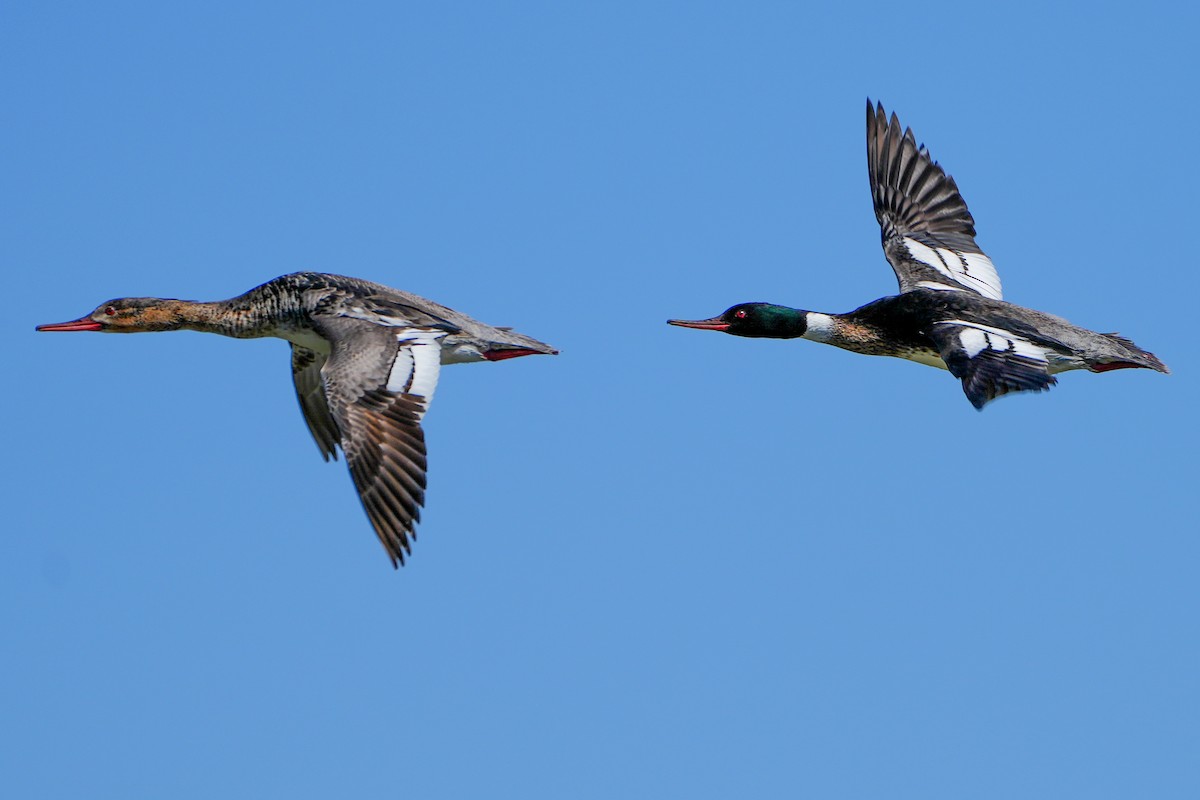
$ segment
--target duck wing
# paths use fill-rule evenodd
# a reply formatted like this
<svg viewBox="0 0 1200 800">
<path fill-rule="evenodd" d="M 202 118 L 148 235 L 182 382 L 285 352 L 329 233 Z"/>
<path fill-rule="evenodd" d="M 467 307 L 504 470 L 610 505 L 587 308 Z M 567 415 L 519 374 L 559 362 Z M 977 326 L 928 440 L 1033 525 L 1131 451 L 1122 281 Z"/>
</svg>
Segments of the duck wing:
<svg viewBox="0 0 1200 800">
<path fill-rule="evenodd" d="M 304 279 L 322 294 L 315 311 L 319 315 L 353 318 L 383 326 L 421 328 L 445 331 L 450 339 L 442 344 L 448 362 L 477 359 L 462 357 L 457 349 L 467 346 L 489 361 L 536 353 L 557 354 L 556 348 L 507 328 L 494 327 L 455 310 L 415 294 L 349 277 L 316 273 L 303 273 Z"/>
<path fill-rule="evenodd" d="M 430 328 L 452 333 L 461 330 L 461 321 L 469 318 L 435 302 L 398 290 L 389 290 L 383 292 L 353 294 L 340 298 L 331 298 L 336 304 L 336 313 L 340 316 L 363 320 L 379 325 L 409 328 Z"/>
<path fill-rule="evenodd" d="M 1002 299 L 1002 287 L 996 268 L 975 242 L 974 220 L 953 179 L 934 161 L 924 146 L 918 146 L 910 128 L 902 131 L 895 113 L 888 118 L 881 103 L 874 107 L 867 99 L 867 142 L 869 179 L 875 213 L 880 225 L 884 252 L 896 275 L 902 292 L 923 288 L 939 290 L 968 291 L 993 299 Z"/>
<path fill-rule="evenodd" d="M 292 372 L 296 392 L 305 421 L 325 460 L 337 459 L 336 445 L 340 442 L 340 435 L 327 401 L 321 374 L 327 358 L 324 354 L 305 347 L 292 344 Z"/>
<path fill-rule="evenodd" d="M 331 342 L 331 352 L 321 372 L 329 408 L 338 427 L 349 470 L 366 513 L 395 567 L 403 563 L 415 534 L 426 487 L 426 445 L 420 422 L 434 393 L 440 370 L 440 339 L 447 334 L 444 330 L 410 327 L 388 327 L 372 322 L 341 316 L 313 317 L 314 328 Z"/>
<path fill-rule="evenodd" d="M 987 325 L 956 319 L 935 322 L 928 331 L 949 371 L 961 380 L 964 392 L 972 404 L 980 411 L 991 400 L 1008 393 L 1026 391 L 1046 391 L 1058 381 L 1049 373 L 1046 350 L 1018 333 Z"/>
</svg>

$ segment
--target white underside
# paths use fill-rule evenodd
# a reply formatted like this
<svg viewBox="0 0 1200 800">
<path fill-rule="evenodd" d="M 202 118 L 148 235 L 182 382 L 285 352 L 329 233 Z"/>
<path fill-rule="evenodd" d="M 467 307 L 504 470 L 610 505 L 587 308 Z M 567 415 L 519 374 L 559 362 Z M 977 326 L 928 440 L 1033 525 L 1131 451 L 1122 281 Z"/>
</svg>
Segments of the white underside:
<svg viewBox="0 0 1200 800">
<path fill-rule="evenodd" d="M 903 355 L 906 360 L 944 370 L 948 369 L 944 361 L 937 355 L 933 353 L 924 351 L 915 351 L 911 353 Z"/>
<path fill-rule="evenodd" d="M 330 342 L 309 328 L 281 329 L 282 337 L 293 344 L 327 356 L 331 351 Z"/>
<path fill-rule="evenodd" d="M 444 341 L 441 348 L 441 364 L 473 363 L 487 360 L 477 346 L 469 342 L 457 341 Z"/>
</svg>

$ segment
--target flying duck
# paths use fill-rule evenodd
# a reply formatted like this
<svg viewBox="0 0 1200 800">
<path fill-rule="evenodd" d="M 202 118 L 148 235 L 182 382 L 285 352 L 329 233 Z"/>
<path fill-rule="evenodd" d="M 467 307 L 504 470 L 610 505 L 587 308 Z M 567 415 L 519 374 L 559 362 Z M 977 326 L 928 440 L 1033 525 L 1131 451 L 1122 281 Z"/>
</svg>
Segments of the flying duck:
<svg viewBox="0 0 1200 800">
<path fill-rule="evenodd" d="M 931 157 L 924 145 L 918 146 L 910 128 L 902 129 L 894 112 L 889 120 L 881 103 L 873 107 L 867 99 L 867 153 L 869 181 L 884 252 L 898 279 L 900 294 L 884 297 L 845 314 L 826 314 L 765 303 L 742 303 L 706 320 L 667 320 L 670 325 L 717 331 L 744 337 L 804 338 L 864 354 L 899 357 L 947 370 L 961 381 L 966 397 L 978 410 L 999 396 L 1014 392 L 1047 390 L 1056 383 L 1055 373 L 1085 368 L 1095 373 L 1135 367 L 1169 372 L 1160 360 L 1122 336 L 1098 333 L 1076 326 L 1059 317 L 1003 301 L 998 271 L 976 243 L 974 221 L 955 183 Z"/>
<path fill-rule="evenodd" d="M 240 338 L 276 337 L 290 341 L 294 387 L 307 425 L 325 461 L 336 457 L 340 445 L 363 506 L 394 567 L 404 564 L 424 500 L 426 484 L 426 447 L 421 422 L 434 393 L 441 364 L 492 361 L 537 354 L 558 354 L 551 346 L 505 328 L 493 327 L 419 296 L 360 279 L 316 272 L 302 272 L 281 276 L 232 299 L 211 303 L 158 298 L 124 298 L 107 301 L 77 321 L 36 326 L 38 331 L 95 331 L 111 333 L 193 330 Z"/>
</svg>

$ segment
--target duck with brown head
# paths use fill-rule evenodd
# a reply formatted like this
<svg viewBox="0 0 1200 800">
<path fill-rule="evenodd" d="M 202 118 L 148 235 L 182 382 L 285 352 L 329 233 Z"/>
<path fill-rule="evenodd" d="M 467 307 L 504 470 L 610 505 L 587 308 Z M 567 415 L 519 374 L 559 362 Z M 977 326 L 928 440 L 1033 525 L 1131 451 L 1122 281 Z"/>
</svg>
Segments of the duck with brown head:
<svg viewBox="0 0 1200 800">
<path fill-rule="evenodd" d="M 193 304 L 173 299 L 141 297 L 113 299 L 102 304 L 89 314 L 77 320 L 63 323 L 38 325 L 36 331 L 93 331 L 113 333 L 129 333 L 179 330 L 187 325 L 189 306 L 199 306 L 208 304 Z"/>
<path fill-rule="evenodd" d="M 431 400 L 442 364 L 501 360 L 533 354 L 558 354 L 555 348 L 506 328 L 493 327 L 416 295 L 355 278 L 319 273 L 297 273 L 279 277 L 230 300 L 204 303 L 162 298 L 123 298 L 106 301 L 89 314 L 74 321 L 36 326 L 38 331 L 125 333 L 194 330 L 241 338 L 272 336 L 290 341 L 295 389 L 306 422 L 325 460 L 335 459 L 341 447 L 368 517 L 395 567 L 410 553 L 426 489 L 426 449 L 421 420 Z"/>
</svg>

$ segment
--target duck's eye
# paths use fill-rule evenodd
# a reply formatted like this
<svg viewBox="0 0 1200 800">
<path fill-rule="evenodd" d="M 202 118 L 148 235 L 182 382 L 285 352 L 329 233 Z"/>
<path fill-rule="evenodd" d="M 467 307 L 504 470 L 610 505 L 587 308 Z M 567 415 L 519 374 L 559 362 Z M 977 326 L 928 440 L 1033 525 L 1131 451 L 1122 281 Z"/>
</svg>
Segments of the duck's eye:
<svg viewBox="0 0 1200 800">
<path fill-rule="evenodd" d="M 742 319 L 746 318 L 747 312 L 743 309 L 739 309 L 741 310 L 736 311 L 734 315 L 737 319 Z"/>
<path fill-rule="evenodd" d="M 108 316 L 115 316 L 117 312 L 116 308 L 113 306 L 109 306 L 105 308 L 104 313 Z"/>
</svg>

